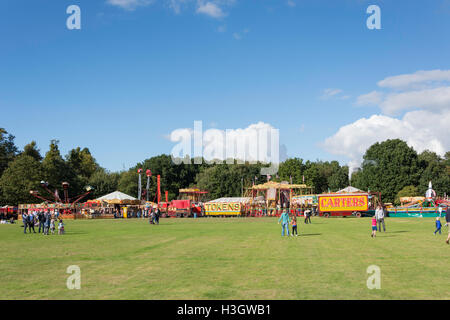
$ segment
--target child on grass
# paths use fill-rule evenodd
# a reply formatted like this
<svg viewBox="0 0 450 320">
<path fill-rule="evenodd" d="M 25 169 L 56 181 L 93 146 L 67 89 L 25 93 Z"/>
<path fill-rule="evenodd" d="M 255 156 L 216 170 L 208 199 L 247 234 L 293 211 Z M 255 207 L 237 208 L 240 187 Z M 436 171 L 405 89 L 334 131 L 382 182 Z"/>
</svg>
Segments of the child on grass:
<svg viewBox="0 0 450 320">
<path fill-rule="evenodd" d="M 377 225 L 377 220 L 375 216 L 373 216 L 372 219 L 372 232 L 371 237 L 376 237 Z"/>
<path fill-rule="evenodd" d="M 64 224 L 62 219 L 59 220 L 58 229 L 58 234 L 60 235 L 64 234 Z"/>
<path fill-rule="evenodd" d="M 54 234 L 55 232 L 55 220 L 56 219 L 52 218 L 50 224 L 51 234 Z"/>
<path fill-rule="evenodd" d="M 292 234 L 291 234 L 293 237 L 295 232 L 295 236 L 298 236 L 297 227 L 297 219 L 295 214 L 294 213 L 292 220 L 291 219 L 292 229 Z"/>
<path fill-rule="evenodd" d="M 441 224 L 440 217 L 437 217 L 436 220 L 435 224 L 436 226 L 436 231 L 435 229 L 434 234 L 435 236 L 438 231 L 439 231 L 439 234 L 441 234 L 441 230 L 442 226 Z"/>
</svg>

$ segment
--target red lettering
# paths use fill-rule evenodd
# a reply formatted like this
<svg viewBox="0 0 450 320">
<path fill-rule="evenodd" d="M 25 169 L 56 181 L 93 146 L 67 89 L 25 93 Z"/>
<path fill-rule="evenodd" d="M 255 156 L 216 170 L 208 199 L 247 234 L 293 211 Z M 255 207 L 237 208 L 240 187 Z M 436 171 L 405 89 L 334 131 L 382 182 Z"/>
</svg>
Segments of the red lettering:
<svg viewBox="0 0 450 320">
<path fill-rule="evenodd" d="M 335 198 L 334 201 L 334 207 L 339 207 L 340 205 L 340 200 L 342 199 L 338 198 Z"/>
<path fill-rule="evenodd" d="M 333 204 L 333 199 L 330 198 L 328 201 L 328 202 L 327 206 L 331 206 L 332 208 Z"/>
</svg>

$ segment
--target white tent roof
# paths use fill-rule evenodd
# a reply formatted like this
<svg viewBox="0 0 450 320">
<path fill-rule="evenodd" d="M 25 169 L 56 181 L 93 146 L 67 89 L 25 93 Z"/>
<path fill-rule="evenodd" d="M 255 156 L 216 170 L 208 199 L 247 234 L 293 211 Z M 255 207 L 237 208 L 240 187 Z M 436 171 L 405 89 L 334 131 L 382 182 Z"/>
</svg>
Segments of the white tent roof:
<svg viewBox="0 0 450 320">
<path fill-rule="evenodd" d="M 119 191 L 116 191 L 109 194 L 108 194 L 96 199 L 97 200 L 103 201 L 118 200 L 137 200 L 137 199 L 133 197 Z"/>
<path fill-rule="evenodd" d="M 336 192 L 337 193 L 363 193 L 365 192 L 361 190 L 351 186 L 349 186 Z"/>
<path fill-rule="evenodd" d="M 248 197 L 223 197 L 225 198 L 221 198 L 210 201 L 210 202 L 219 203 L 226 203 L 233 202 L 246 203 L 250 201 L 250 198 Z"/>
</svg>

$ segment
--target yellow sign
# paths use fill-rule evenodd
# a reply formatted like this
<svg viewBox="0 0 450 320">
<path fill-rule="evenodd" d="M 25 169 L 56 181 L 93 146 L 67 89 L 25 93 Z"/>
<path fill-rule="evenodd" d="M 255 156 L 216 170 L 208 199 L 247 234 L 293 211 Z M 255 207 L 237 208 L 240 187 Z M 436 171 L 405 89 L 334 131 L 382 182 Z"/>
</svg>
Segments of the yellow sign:
<svg viewBox="0 0 450 320">
<path fill-rule="evenodd" d="M 205 215 L 240 215 L 241 211 L 241 204 L 237 202 L 221 203 L 209 202 L 211 203 L 205 203 L 204 207 L 205 211 Z"/>
<path fill-rule="evenodd" d="M 123 218 L 126 219 L 127 219 L 127 209 L 129 208 L 125 207 L 123 209 Z"/>
<path fill-rule="evenodd" d="M 325 212 L 346 211 L 368 211 L 368 197 L 364 195 L 343 195 L 341 196 L 319 196 L 319 211 Z"/>
</svg>

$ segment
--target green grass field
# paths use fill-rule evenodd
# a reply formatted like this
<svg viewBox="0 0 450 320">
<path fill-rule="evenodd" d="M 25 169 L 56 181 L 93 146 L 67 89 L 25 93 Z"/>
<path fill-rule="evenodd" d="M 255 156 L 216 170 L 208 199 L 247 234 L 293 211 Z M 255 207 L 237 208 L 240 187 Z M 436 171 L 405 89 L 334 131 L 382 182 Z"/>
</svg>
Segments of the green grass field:
<svg viewBox="0 0 450 320">
<path fill-rule="evenodd" d="M 21 221 L 14 225 L 0 225 L 0 299 L 450 299 L 449 279 L 447 273 L 450 263 L 450 246 L 445 243 L 447 228 L 443 227 L 443 234 L 434 236 L 434 219 L 406 218 L 388 218 L 386 222 L 388 233 L 378 233 L 377 239 L 370 238 L 370 220 L 366 218 L 312 218 L 312 224 L 306 225 L 299 220 L 300 237 L 281 237 L 281 227 L 274 218 L 247 218 L 161 219 L 159 226 L 149 225 L 147 220 L 86 220 L 66 221 L 66 235 L 23 234 Z M 81 269 L 81 290 L 69 290 L 66 286 L 68 265 L 78 265 Z M 369 290 L 365 284 L 369 275 L 365 272 L 370 264 L 381 267 L 381 289 Z"/>
</svg>

